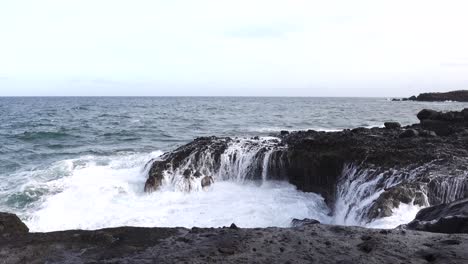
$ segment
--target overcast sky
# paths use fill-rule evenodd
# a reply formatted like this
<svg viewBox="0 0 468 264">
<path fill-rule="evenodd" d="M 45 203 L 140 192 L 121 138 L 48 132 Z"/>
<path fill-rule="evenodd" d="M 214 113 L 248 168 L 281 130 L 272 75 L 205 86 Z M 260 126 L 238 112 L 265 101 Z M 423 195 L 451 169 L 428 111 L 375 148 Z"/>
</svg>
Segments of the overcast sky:
<svg viewBox="0 0 468 264">
<path fill-rule="evenodd" d="M 426 91 L 444 91 L 468 88 L 468 1 L 434 0 L 351 1 L 249 0 L 224 1 L 220 0 L 163 0 L 13 0 L 0 2 L 0 95 L 198 95 L 291 96 L 406 96 Z"/>
</svg>

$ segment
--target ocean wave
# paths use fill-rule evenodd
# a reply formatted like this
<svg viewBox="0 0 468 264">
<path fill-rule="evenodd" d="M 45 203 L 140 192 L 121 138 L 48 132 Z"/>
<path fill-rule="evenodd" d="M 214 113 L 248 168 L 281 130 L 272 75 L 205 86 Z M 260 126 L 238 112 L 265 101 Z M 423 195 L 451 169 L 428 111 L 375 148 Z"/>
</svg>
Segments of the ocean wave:
<svg viewBox="0 0 468 264">
<path fill-rule="evenodd" d="M 272 181 L 262 185 L 252 182 L 241 183 L 228 181 L 218 182 L 205 191 L 188 193 L 181 192 L 169 187 L 151 194 L 144 193 L 142 188 L 146 179 L 148 170 L 147 161 L 159 157 L 163 152 L 155 152 L 147 154 L 139 154 L 104 157 L 89 156 L 57 163 L 55 167 L 67 172 L 65 176 L 34 184 L 28 183 L 26 187 L 10 196 L 9 204 L 16 210 L 23 206 L 25 212 L 20 214 L 32 231 L 49 231 L 69 229 L 93 229 L 126 225 L 139 226 L 183 226 L 187 227 L 198 226 L 224 226 L 234 222 L 243 227 L 289 226 L 292 218 L 296 217 L 301 218 L 312 217 L 325 222 L 329 221 L 328 210 L 322 197 L 313 193 L 303 193 L 287 182 L 278 182 Z M 37 204 L 33 209 L 30 204 Z"/>
<path fill-rule="evenodd" d="M 15 138 L 26 141 L 42 140 L 53 139 L 61 139 L 70 137 L 71 138 L 78 137 L 80 136 L 70 134 L 65 132 L 55 131 L 43 131 L 31 132 L 27 131 L 23 133 L 15 135 Z"/>
</svg>

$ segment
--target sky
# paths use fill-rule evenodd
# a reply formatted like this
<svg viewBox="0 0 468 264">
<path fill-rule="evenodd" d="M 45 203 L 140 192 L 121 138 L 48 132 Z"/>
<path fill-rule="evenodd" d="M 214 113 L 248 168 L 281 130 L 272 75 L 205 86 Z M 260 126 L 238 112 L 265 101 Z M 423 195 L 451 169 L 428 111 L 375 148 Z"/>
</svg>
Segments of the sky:
<svg viewBox="0 0 468 264">
<path fill-rule="evenodd" d="M 468 0 L 394 0 L 390 1 L 370 0 L 332 0 L 328 1 L 274 0 L 198 0 L 194 1 L 172 0 L 17 0 L 0 2 L 0 96 L 47 95 L 187 96 L 408 96 L 422 92 L 468 89 Z"/>
</svg>

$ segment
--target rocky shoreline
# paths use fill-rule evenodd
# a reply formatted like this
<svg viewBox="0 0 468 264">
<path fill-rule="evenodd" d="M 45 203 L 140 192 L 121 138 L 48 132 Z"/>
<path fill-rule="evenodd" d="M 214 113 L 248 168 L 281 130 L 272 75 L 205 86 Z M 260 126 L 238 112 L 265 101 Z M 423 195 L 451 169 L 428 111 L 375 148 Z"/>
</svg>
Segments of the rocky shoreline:
<svg viewBox="0 0 468 264">
<path fill-rule="evenodd" d="M 293 228 L 267 228 L 245 229 L 238 228 L 234 225 L 224 228 L 148 228 L 126 227 L 114 228 L 91 231 L 74 230 L 46 233 L 28 233 L 18 219 L 10 215 L 0 214 L 0 220 L 4 224 L 7 217 L 10 224 L 8 228 L 3 228 L 0 232 L 0 263 L 343 263 L 468 263 L 468 234 L 442 234 L 398 229 L 394 230 L 383 230 L 315 224 L 308 224 Z"/>
</svg>

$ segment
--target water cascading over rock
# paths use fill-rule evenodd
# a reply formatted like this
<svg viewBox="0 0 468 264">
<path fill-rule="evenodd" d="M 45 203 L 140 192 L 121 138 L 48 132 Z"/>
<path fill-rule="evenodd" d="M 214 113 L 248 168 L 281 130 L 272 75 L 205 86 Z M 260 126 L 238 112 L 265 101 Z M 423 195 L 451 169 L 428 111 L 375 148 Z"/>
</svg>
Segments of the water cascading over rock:
<svg viewBox="0 0 468 264">
<path fill-rule="evenodd" d="M 338 132 L 301 131 L 290 133 L 282 133 L 274 138 L 228 138 L 208 137 L 200 138 L 171 152 L 150 163 L 149 177 L 145 185 L 145 192 L 154 191 L 165 186 L 169 186 L 181 191 L 191 191 L 200 190 L 218 181 L 247 181 L 287 180 L 301 191 L 318 193 L 324 197 L 326 202 L 333 213 L 334 222 L 338 224 L 362 225 L 374 219 L 390 216 L 401 203 L 417 205 L 423 207 L 449 202 L 468 197 L 468 180 L 466 164 L 468 160 L 468 129 L 463 118 L 465 112 L 446 114 L 438 114 L 424 109 L 418 116 L 422 124 L 401 128 L 397 126 L 386 128 L 360 128 Z M 428 124 L 432 117 L 450 124 L 450 132 L 438 130 L 441 136 L 436 135 Z M 410 137 L 402 137 L 403 132 L 414 129 L 414 135 Z"/>
<path fill-rule="evenodd" d="M 191 143 L 181 147 L 172 152 L 166 154 L 158 160 L 153 161 L 145 187 L 146 192 L 154 191 L 164 185 L 171 186 L 181 191 L 188 191 L 199 190 L 216 181 L 232 180 L 240 182 L 247 180 L 255 180 L 264 181 L 272 179 L 287 179 L 278 173 L 274 173 L 268 170 L 271 168 L 282 168 L 282 159 L 278 156 L 283 148 L 278 138 L 253 138 L 249 139 L 243 138 L 222 138 L 210 137 L 208 138 L 198 138 Z"/>
</svg>

